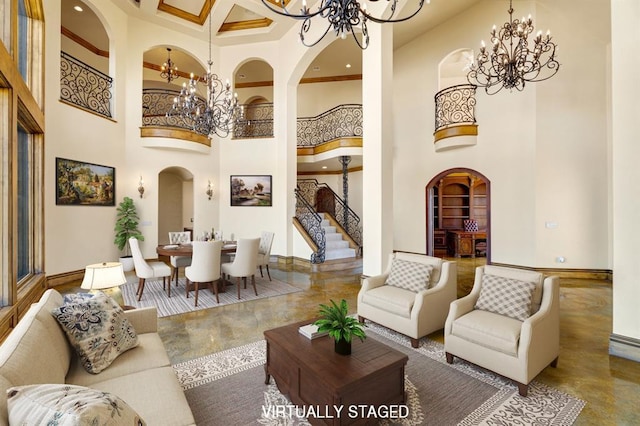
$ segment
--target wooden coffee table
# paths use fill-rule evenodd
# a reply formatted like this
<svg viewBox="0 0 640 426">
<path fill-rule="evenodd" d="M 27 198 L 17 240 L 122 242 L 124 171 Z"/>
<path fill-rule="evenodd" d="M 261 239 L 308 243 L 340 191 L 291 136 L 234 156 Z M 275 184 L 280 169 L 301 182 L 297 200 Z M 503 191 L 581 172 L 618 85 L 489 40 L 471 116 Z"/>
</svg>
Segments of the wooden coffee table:
<svg viewBox="0 0 640 426">
<path fill-rule="evenodd" d="M 298 406 L 305 406 L 321 414 L 315 418 L 310 416 L 308 420 L 313 424 L 323 424 L 338 425 L 377 423 L 380 419 L 371 417 L 371 408 L 380 407 L 379 413 L 390 407 L 404 404 L 405 399 L 404 380 L 404 370 L 408 356 L 371 338 L 367 338 L 363 343 L 357 338 L 352 343 L 352 355 L 340 355 L 334 352 L 334 340 L 327 336 L 311 340 L 297 332 L 300 325 L 312 324 L 312 320 L 293 324 L 270 330 L 264 332 L 267 345 L 267 360 L 265 365 L 266 385 L 274 377 L 279 390 Z"/>
</svg>

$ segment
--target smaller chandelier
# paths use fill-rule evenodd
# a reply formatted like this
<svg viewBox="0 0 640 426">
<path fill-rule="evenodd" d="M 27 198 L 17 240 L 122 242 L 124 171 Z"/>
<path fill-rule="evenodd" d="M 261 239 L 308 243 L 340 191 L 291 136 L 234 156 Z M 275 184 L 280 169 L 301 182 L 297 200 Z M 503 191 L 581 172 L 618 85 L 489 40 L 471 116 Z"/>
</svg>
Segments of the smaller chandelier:
<svg viewBox="0 0 640 426">
<path fill-rule="evenodd" d="M 373 16 L 367 12 L 366 4 L 362 5 L 356 0 L 320 0 L 316 10 L 312 11 L 307 6 L 306 0 L 302 0 L 302 7 L 299 14 L 291 13 L 286 9 L 286 0 L 282 0 L 282 4 L 278 7 L 271 6 L 270 0 L 261 0 L 266 7 L 275 13 L 299 20 L 303 20 L 299 34 L 302 42 L 306 47 L 311 47 L 319 43 L 332 28 L 335 36 L 344 39 L 351 34 L 360 48 L 364 50 L 369 46 L 369 36 L 367 26 L 367 20 L 377 23 L 394 23 L 406 21 L 415 16 L 422 8 L 425 0 L 420 0 L 417 9 L 409 15 L 402 18 L 393 18 L 396 11 L 398 0 L 391 0 L 390 15 L 385 18 Z M 305 39 L 305 35 L 311 28 L 311 19 L 317 15 L 328 20 L 327 28 L 316 40 L 308 43 Z M 356 35 L 355 29 L 360 26 L 362 37 L 362 42 Z M 281 0 L 274 0 L 279 5 Z"/>
<path fill-rule="evenodd" d="M 534 44 L 531 50 L 529 46 L 528 37 L 534 30 L 533 22 L 530 16 L 521 20 L 513 19 L 513 13 L 512 0 L 510 0 L 509 19 L 498 31 L 494 25 L 491 35 L 492 48 L 488 51 L 483 42 L 475 62 L 471 63 L 467 78 L 470 83 L 479 87 L 484 87 L 487 94 L 492 95 L 497 93 L 503 88 L 523 90 L 526 82 L 537 82 L 549 79 L 557 73 L 560 65 L 555 57 L 556 45 L 552 42 L 550 32 L 544 35 L 539 31 L 533 40 Z"/>
<path fill-rule="evenodd" d="M 165 78 L 169 84 L 174 80 L 179 78 L 177 66 L 171 61 L 170 53 L 171 55 L 171 49 L 167 47 L 168 54 L 168 58 L 166 62 L 161 66 L 161 71 L 160 75 L 164 80 Z"/>
<path fill-rule="evenodd" d="M 223 138 L 227 137 L 241 117 L 241 109 L 238 105 L 237 94 L 233 94 L 228 80 L 224 84 L 212 70 L 211 52 L 212 48 L 211 37 L 211 15 L 209 21 L 209 51 L 208 68 L 205 76 L 198 78 L 191 72 L 189 82 L 184 82 L 180 93 L 174 99 L 171 109 L 166 113 L 167 117 L 176 116 L 180 117 L 191 126 L 192 131 L 205 135 L 210 139 L 215 135 Z M 197 82 L 202 82 L 206 89 L 206 99 L 197 94 Z"/>
</svg>

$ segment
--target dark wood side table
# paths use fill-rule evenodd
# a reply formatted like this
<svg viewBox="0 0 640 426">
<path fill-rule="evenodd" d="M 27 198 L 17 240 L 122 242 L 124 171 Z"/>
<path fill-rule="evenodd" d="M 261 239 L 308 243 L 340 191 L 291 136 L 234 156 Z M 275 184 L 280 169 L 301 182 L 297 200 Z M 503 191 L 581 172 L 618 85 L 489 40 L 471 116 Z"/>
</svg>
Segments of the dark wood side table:
<svg viewBox="0 0 640 426">
<path fill-rule="evenodd" d="M 472 232 L 453 230 L 447 230 L 449 253 L 455 257 L 467 256 L 476 257 L 476 243 L 481 240 L 486 241 L 487 236 L 485 231 Z"/>
<path fill-rule="evenodd" d="M 311 340 L 297 332 L 299 327 L 314 322 L 310 320 L 289 325 L 264 332 L 267 345 L 267 360 L 265 366 L 265 383 L 269 384 L 270 376 L 274 378 L 280 391 L 289 397 L 292 402 L 297 405 L 318 407 L 326 418 L 308 418 L 312 424 L 348 425 L 366 424 L 373 421 L 377 424 L 379 419 L 363 418 L 359 416 L 357 406 L 362 405 L 378 407 L 385 405 L 403 404 L 405 400 L 404 379 L 404 370 L 408 356 L 371 338 L 362 342 L 358 339 L 352 342 L 352 354 L 347 356 L 334 353 L 334 340 L 327 336 Z M 343 407 L 338 418 L 336 407 Z"/>
</svg>

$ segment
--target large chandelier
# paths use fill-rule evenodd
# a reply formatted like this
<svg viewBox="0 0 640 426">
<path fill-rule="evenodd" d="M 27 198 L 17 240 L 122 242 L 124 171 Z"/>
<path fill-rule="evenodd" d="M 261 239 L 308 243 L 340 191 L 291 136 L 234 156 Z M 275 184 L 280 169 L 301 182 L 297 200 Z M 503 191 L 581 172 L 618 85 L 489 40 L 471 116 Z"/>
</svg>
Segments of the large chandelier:
<svg viewBox="0 0 640 426">
<path fill-rule="evenodd" d="M 176 65 L 172 61 L 170 56 L 171 54 L 171 48 L 167 48 L 168 54 L 168 58 L 166 62 L 161 66 L 161 71 L 160 75 L 164 80 L 165 78 L 169 84 L 174 80 L 179 78 L 178 69 Z"/>
<path fill-rule="evenodd" d="M 233 94 L 228 80 L 224 84 L 212 70 L 213 62 L 211 58 L 212 45 L 211 16 L 209 16 L 209 57 L 206 75 L 200 78 L 191 73 L 189 81 L 183 83 L 180 94 L 174 98 L 173 105 L 166 115 L 182 117 L 191 127 L 194 132 L 207 135 L 210 139 L 215 135 L 223 138 L 227 137 L 240 117 L 241 109 L 238 105 L 237 94 Z M 202 83 L 206 88 L 206 99 L 199 96 L 197 92 L 198 82 Z"/>
<path fill-rule="evenodd" d="M 480 87 L 484 87 L 487 94 L 492 95 L 497 93 L 503 88 L 523 90 L 526 82 L 536 82 L 548 79 L 557 73 L 559 69 L 559 64 L 555 57 L 556 46 L 551 40 L 550 32 L 543 36 L 540 30 L 533 40 L 534 44 L 531 49 L 529 48 L 528 37 L 534 30 L 533 22 L 530 16 L 521 20 L 513 19 L 513 13 L 512 0 L 510 0 L 509 19 L 498 31 L 494 25 L 491 34 L 491 41 L 493 45 L 489 53 L 486 48 L 483 41 L 475 62 L 471 63 L 467 78 L 470 83 Z"/>
<path fill-rule="evenodd" d="M 346 38 L 350 32 L 360 49 L 366 49 L 369 44 L 369 36 L 367 28 L 367 19 L 377 23 L 391 23 L 402 22 L 412 18 L 421 10 L 425 0 L 420 0 L 417 9 L 409 15 L 401 18 L 394 18 L 397 6 L 398 0 L 391 0 L 390 15 L 385 18 L 373 16 L 367 12 L 366 4 L 362 5 L 356 0 L 320 0 L 316 10 L 311 10 L 307 7 L 306 0 L 302 0 L 302 7 L 299 14 L 291 13 L 286 9 L 286 0 L 280 4 L 280 0 L 274 0 L 280 7 L 274 7 L 269 0 L 261 0 L 264 5 L 275 13 L 296 19 L 303 20 L 299 35 L 303 44 L 308 47 L 317 45 L 332 28 L 336 37 Z M 311 29 L 311 19 L 317 15 L 328 20 L 327 28 L 316 40 L 308 43 L 305 39 L 305 34 Z M 363 40 L 357 38 L 355 30 L 360 25 Z"/>
</svg>

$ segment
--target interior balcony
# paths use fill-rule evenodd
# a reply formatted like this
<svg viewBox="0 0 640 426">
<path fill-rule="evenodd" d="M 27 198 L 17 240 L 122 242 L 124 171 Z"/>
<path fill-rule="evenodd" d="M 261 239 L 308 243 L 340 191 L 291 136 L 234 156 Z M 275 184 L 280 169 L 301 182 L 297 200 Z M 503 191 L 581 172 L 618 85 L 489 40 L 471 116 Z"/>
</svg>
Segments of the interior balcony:
<svg viewBox="0 0 640 426">
<path fill-rule="evenodd" d="M 438 92 L 435 96 L 435 120 L 434 144 L 436 152 L 459 147 L 476 145 L 478 131 L 475 116 L 475 111 L 476 97 L 475 99 L 476 86 L 469 84 L 462 84 L 449 87 Z"/>
</svg>

